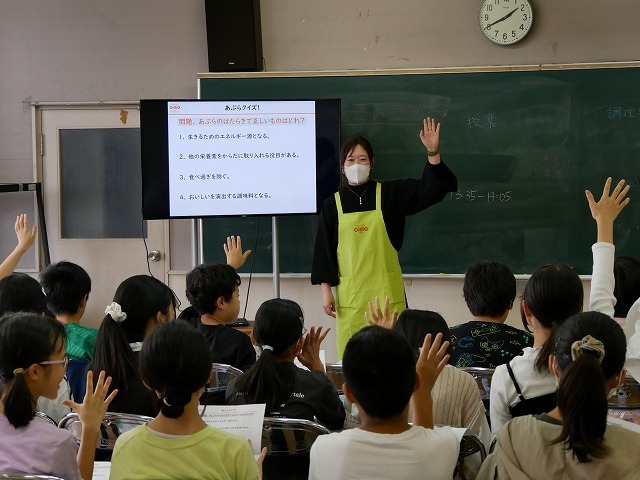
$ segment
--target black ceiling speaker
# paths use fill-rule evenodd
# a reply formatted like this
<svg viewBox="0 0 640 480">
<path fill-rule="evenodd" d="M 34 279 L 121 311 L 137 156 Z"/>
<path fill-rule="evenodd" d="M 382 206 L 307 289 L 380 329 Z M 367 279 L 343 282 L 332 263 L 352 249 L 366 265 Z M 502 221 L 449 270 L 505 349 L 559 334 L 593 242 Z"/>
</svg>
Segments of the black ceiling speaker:
<svg viewBox="0 0 640 480">
<path fill-rule="evenodd" d="M 259 0 L 205 0 L 209 70 L 213 72 L 258 71 L 263 70 L 263 59 L 261 29 L 260 4 Z"/>
</svg>

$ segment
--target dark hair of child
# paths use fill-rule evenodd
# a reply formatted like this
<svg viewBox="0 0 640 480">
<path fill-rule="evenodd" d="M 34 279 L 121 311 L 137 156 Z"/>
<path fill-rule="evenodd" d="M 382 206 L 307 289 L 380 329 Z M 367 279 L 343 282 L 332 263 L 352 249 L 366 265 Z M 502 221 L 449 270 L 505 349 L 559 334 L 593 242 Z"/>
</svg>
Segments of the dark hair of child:
<svg viewBox="0 0 640 480">
<path fill-rule="evenodd" d="M 46 298 L 39 283 L 31 277 L 22 273 L 14 273 L 0 280 L 0 315 L 11 312 L 28 312 L 42 314 L 46 309 Z"/>
<path fill-rule="evenodd" d="M 216 312 L 218 298 L 222 296 L 226 301 L 230 300 L 236 288 L 241 284 L 241 280 L 235 269 L 229 265 L 223 264 L 201 264 L 190 271 L 186 278 L 186 295 L 188 300 L 200 315 Z"/>
<path fill-rule="evenodd" d="M 191 400 L 192 394 L 205 386 L 212 373 L 211 359 L 208 345 L 202 334 L 193 327 L 183 322 L 173 322 L 165 324 L 161 324 L 150 333 L 144 344 L 139 357 L 139 363 L 140 375 L 147 386 L 160 394 L 158 405 L 161 412 L 166 418 L 178 418 L 184 413 L 184 408 Z"/>
<path fill-rule="evenodd" d="M 632 257 L 621 256 L 615 258 L 614 265 L 614 275 L 615 279 L 614 296 L 616 299 L 616 304 L 614 308 L 614 317 L 626 318 L 631 307 L 640 296 L 640 260 Z"/>
<path fill-rule="evenodd" d="M 366 138 L 359 136 L 347 139 L 342 145 L 340 151 L 340 157 L 339 157 L 341 177 L 340 184 L 340 188 L 341 188 L 347 185 L 347 180 L 344 174 L 344 164 L 349 154 L 358 146 L 360 146 L 368 153 L 371 169 L 374 165 L 374 156 L 373 149 L 370 143 Z"/>
<path fill-rule="evenodd" d="M 243 393 L 247 399 L 248 403 L 267 403 L 266 412 L 275 410 L 290 397 L 293 388 L 294 374 L 291 370 L 278 369 L 274 357 L 282 354 L 295 345 L 302 336 L 304 320 L 302 309 L 297 303 L 286 299 L 273 299 L 265 301 L 256 312 L 253 334 L 255 342 L 260 346 L 267 345 L 273 348 L 273 352 L 269 349 L 262 349 L 261 354 L 256 363 L 237 379 L 237 391 Z"/>
<path fill-rule="evenodd" d="M 75 314 L 78 310 L 79 305 L 83 298 L 91 292 L 91 280 L 87 272 L 79 265 L 66 261 L 62 261 L 50 265 L 40 274 L 40 283 L 47 297 L 48 308 L 56 315 L 63 314 Z"/>
<path fill-rule="evenodd" d="M 553 264 L 540 267 L 532 274 L 524 289 L 522 297 L 531 313 L 544 328 L 551 330 L 550 336 L 541 348 L 535 363 L 535 367 L 539 372 L 548 371 L 548 363 L 549 355 L 553 353 L 555 343 L 554 336 L 556 328 L 569 317 L 582 311 L 584 296 L 583 285 L 578 275 L 573 268 L 560 264 Z M 526 330 L 530 331 L 522 309 L 521 308 L 522 320 Z"/>
<path fill-rule="evenodd" d="M 127 389 L 127 385 L 139 379 L 137 359 L 129 343 L 142 342 L 150 319 L 155 317 L 158 311 L 169 317 L 169 309 L 175 309 L 177 301 L 172 290 L 162 282 L 150 276 L 144 275 L 137 275 L 126 279 L 117 288 L 113 300 L 121 306 L 122 310 L 127 316 L 123 321 L 117 322 L 109 314 L 105 315 L 98 332 L 91 369 L 96 377 L 102 369 L 112 378 L 112 388 L 118 388 L 121 396 Z"/>
<path fill-rule="evenodd" d="M 57 320 L 32 313 L 12 313 L 0 317 L 0 385 L 4 412 L 10 424 L 17 428 L 26 426 L 34 418 L 36 401 L 33 397 L 24 378 L 24 372 L 17 372 L 18 369 L 26 369 L 35 364 L 46 361 L 59 349 L 61 343 L 64 350 L 65 333 L 64 326 Z"/>
<path fill-rule="evenodd" d="M 416 358 L 411 347 L 405 338 L 398 332 L 377 326 L 366 327 L 355 334 L 346 345 L 343 357 L 343 369 L 345 382 L 362 408 L 369 416 L 381 419 L 389 419 L 401 414 L 407 406 L 415 387 L 416 376 L 415 369 Z"/>
<path fill-rule="evenodd" d="M 512 307 L 516 294 L 516 280 L 508 266 L 497 262 L 484 261 L 473 264 L 468 268 L 464 278 L 463 295 L 467 305 L 472 315 L 477 316 L 499 317 Z"/>
<path fill-rule="evenodd" d="M 419 350 L 422 346 L 425 338 L 427 334 L 431 334 L 433 339 L 439 333 L 443 333 L 442 342 L 448 341 L 451 342 L 451 336 L 449 328 L 446 322 L 442 316 L 436 312 L 425 310 L 406 309 L 399 316 L 393 329 L 401 334 L 410 344 L 417 358 L 419 354 Z"/>
<path fill-rule="evenodd" d="M 557 392 L 558 407 L 563 419 L 562 433 L 553 443 L 566 442 L 567 447 L 581 463 L 589 462 L 589 457 L 603 457 L 608 452 L 604 442 L 604 435 L 607 423 L 609 391 L 606 382 L 620 374 L 623 368 L 626 354 L 626 340 L 622 329 L 613 319 L 599 312 L 587 312 L 577 314 L 568 319 L 557 329 L 554 354 L 562 374 Z M 588 335 L 602 343 L 604 348 L 604 357 L 600 359 L 597 351 L 582 347 L 574 360 L 572 357 L 572 346 L 574 342 L 583 340 Z"/>
</svg>

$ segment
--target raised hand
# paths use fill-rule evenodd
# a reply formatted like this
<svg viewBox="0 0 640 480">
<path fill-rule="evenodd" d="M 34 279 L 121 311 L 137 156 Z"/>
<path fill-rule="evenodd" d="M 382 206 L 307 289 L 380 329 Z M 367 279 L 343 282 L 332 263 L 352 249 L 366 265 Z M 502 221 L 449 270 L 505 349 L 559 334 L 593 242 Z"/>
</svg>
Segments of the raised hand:
<svg viewBox="0 0 640 480">
<path fill-rule="evenodd" d="M 436 123 L 435 119 L 428 117 L 423 120 L 423 128 L 420 132 L 420 138 L 423 144 L 426 148 L 428 152 L 437 152 L 439 148 L 440 122 Z"/>
<path fill-rule="evenodd" d="M 433 413 L 431 392 L 437 378 L 449 360 L 449 356 L 446 352 L 449 345 L 448 341 L 442 342 L 442 334 L 438 333 L 432 343 L 431 333 L 426 335 L 420 355 L 416 364 L 417 383 L 418 387 L 414 392 L 411 399 L 413 410 L 413 424 L 427 428 L 433 428 Z"/>
<path fill-rule="evenodd" d="M 15 230 L 18 241 L 17 249 L 19 249 L 22 253 L 26 252 L 33 243 L 34 243 L 37 230 L 37 226 L 34 225 L 31 229 L 29 226 L 28 218 L 27 214 L 18 215 L 15 224 Z"/>
<path fill-rule="evenodd" d="M 596 221 L 598 229 L 598 242 L 604 242 L 613 243 L 613 224 L 615 220 L 624 207 L 629 203 L 630 198 L 625 198 L 630 188 L 629 184 L 625 186 L 625 180 L 620 180 L 611 193 L 612 178 L 610 176 L 605 183 L 601 198 L 596 202 L 591 192 L 587 189 L 585 192 L 592 216 Z"/>
<path fill-rule="evenodd" d="M 388 329 L 392 329 L 396 323 L 399 315 L 398 311 L 396 309 L 391 315 L 390 310 L 390 300 L 388 296 L 386 298 L 384 312 L 381 308 L 379 297 L 375 296 L 375 310 L 371 302 L 368 303 L 369 311 L 365 311 L 365 318 L 370 325 L 377 325 Z"/>
<path fill-rule="evenodd" d="M 226 240 L 226 244 L 223 244 L 223 248 L 227 259 L 227 264 L 237 270 L 242 267 L 248 256 L 252 253 L 250 249 L 244 252 L 242 250 L 241 236 L 229 236 Z"/>
<path fill-rule="evenodd" d="M 324 366 L 321 361 L 319 353 L 321 344 L 329 332 L 330 328 L 323 332 L 323 327 L 311 327 L 304 340 L 304 343 L 301 351 L 297 356 L 299 361 L 310 370 L 315 370 L 324 371 Z"/>
</svg>

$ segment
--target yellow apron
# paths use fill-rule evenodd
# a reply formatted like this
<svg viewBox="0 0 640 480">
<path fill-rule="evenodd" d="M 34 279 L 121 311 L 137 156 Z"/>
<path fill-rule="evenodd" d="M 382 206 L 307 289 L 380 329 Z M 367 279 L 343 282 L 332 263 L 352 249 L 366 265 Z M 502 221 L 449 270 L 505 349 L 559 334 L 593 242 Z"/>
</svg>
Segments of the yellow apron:
<svg viewBox="0 0 640 480">
<path fill-rule="evenodd" d="M 389 296 L 391 313 L 395 310 L 402 312 L 406 307 L 406 303 L 402 275 L 397 252 L 389 240 L 381 208 L 381 183 L 376 183 L 376 210 L 343 214 L 339 191 L 335 195 L 338 217 L 338 240 L 337 257 L 339 277 L 339 284 L 336 288 L 337 355 L 340 360 L 347 342 L 353 335 L 367 324 L 364 314 L 368 309 L 368 302 L 373 302 L 376 295 L 384 306 L 385 297 Z"/>
</svg>

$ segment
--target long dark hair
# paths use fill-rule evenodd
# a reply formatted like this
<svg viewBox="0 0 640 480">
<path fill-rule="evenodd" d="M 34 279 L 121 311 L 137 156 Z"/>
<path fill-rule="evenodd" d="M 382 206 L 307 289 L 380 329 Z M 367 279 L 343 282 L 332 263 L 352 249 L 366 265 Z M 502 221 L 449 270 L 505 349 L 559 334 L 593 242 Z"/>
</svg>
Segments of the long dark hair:
<svg viewBox="0 0 640 480">
<path fill-rule="evenodd" d="M 243 374 L 237 381 L 237 391 L 246 397 L 248 403 L 267 403 L 266 412 L 273 411 L 291 395 L 294 379 L 292 370 L 278 369 L 274 356 L 282 354 L 296 343 L 303 336 L 303 313 L 301 307 L 293 301 L 284 299 L 272 299 L 266 301 L 261 305 L 256 313 L 253 333 L 255 342 L 262 347 L 267 346 L 272 347 L 273 351 L 267 348 L 262 348 L 262 352 L 256 363 Z"/>
<path fill-rule="evenodd" d="M 145 341 L 139 357 L 139 369 L 141 377 L 148 387 L 160 393 L 158 401 L 159 409 L 166 418 L 178 418 L 183 414 L 185 405 L 190 402 L 193 393 L 204 387 L 212 373 L 210 349 L 207 342 L 200 332 L 190 325 L 184 322 L 172 322 L 167 324 L 163 324 L 154 329 Z"/>
<path fill-rule="evenodd" d="M 598 312 L 587 312 L 574 315 L 563 323 L 557 330 L 554 352 L 558 366 L 562 372 L 557 393 L 558 408 L 563 418 L 562 432 L 552 443 L 566 442 L 567 447 L 580 462 L 588 462 L 590 457 L 603 457 L 608 451 L 603 442 L 608 412 L 608 394 L 606 382 L 620 374 L 623 368 L 626 352 L 626 340 L 623 331 L 617 323 L 608 316 Z M 603 343 L 604 357 L 600 361 L 597 352 L 582 348 L 577 355 L 572 355 L 572 344 L 583 339 L 588 335 Z"/>
<path fill-rule="evenodd" d="M 445 320 L 439 313 L 427 310 L 422 310 L 406 309 L 400 315 L 393 329 L 401 334 L 408 341 L 417 357 L 427 334 L 431 334 L 433 339 L 439 333 L 443 333 L 442 342 L 448 341 L 451 342 L 451 334 L 448 326 Z"/>
<path fill-rule="evenodd" d="M 555 330 L 570 316 L 582 311 L 584 295 L 583 285 L 578 275 L 571 267 L 560 264 L 552 264 L 540 267 L 532 274 L 524 289 L 522 298 L 526 303 L 527 308 L 543 327 L 551 331 L 550 336 L 541 348 L 535 363 L 535 368 L 540 372 L 548 371 L 548 358 L 553 351 Z M 526 318 L 521 308 L 523 325 L 529 331 Z"/>
<path fill-rule="evenodd" d="M 17 428 L 26 426 L 35 416 L 35 407 L 37 399 L 33 397 L 24 378 L 27 369 L 31 366 L 47 360 L 60 349 L 60 343 L 64 351 L 65 330 L 63 325 L 55 319 L 30 313 L 14 313 L 5 315 L 0 318 L 0 385 L 4 412 L 10 424 Z M 22 368 L 24 372 L 15 371 Z"/>
<path fill-rule="evenodd" d="M 616 299 L 616 304 L 614 308 L 614 316 L 623 318 L 627 317 L 629 310 L 638 298 L 640 298 L 640 260 L 632 257 L 621 256 L 615 258 L 614 265 L 615 286 L 613 294 Z"/>
<path fill-rule="evenodd" d="M 139 380 L 137 359 L 129 343 L 142 342 L 150 319 L 154 318 L 159 311 L 168 316 L 171 308 L 176 309 L 176 298 L 171 289 L 160 281 L 152 277 L 144 275 L 138 275 L 127 278 L 119 285 L 114 296 L 113 301 L 119 304 L 126 315 L 126 319 L 120 322 L 113 319 L 110 314 L 106 314 L 99 329 L 96 341 L 91 369 L 96 377 L 102 369 L 112 378 L 111 389 L 118 388 L 120 392 L 126 392 L 128 384 Z"/>
</svg>

